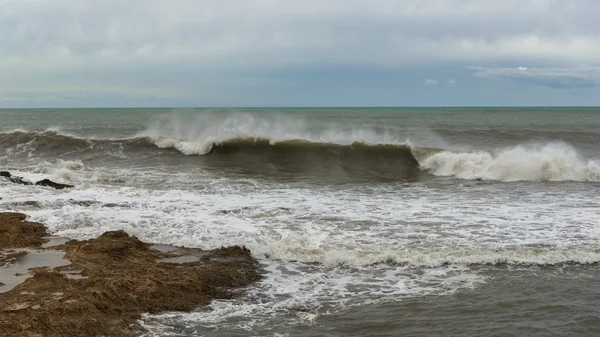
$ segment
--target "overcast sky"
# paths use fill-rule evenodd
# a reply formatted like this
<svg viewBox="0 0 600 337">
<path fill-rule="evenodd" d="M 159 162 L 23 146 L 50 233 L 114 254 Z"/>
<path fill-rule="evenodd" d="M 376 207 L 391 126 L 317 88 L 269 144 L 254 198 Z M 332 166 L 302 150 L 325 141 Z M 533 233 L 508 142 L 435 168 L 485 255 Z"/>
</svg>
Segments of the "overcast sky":
<svg viewBox="0 0 600 337">
<path fill-rule="evenodd" d="M 375 106 L 600 105 L 600 0 L 184 0 L 0 0 L 0 107 L 125 106 Z"/>
</svg>

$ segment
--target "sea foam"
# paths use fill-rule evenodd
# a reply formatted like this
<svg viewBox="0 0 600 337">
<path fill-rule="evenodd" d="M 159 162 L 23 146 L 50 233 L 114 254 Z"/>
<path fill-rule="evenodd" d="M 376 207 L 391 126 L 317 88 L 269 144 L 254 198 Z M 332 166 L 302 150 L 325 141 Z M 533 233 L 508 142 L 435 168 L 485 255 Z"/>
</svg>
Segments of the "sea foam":
<svg viewBox="0 0 600 337">
<path fill-rule="evenodd" d="M 432 174 L 440 176 L 450 176 L 462 179 L 475 179 L 507 181 L 600 181 L 600 161 L 592 160 L 583 160 L 578 154 L 575 148 L 563 143 L 550 143 L 542 145 L 522 145 L 493 152 L 457 152 L 445 151 L 437 153 L 423 160 L 420 164 Z"/>
</svg>

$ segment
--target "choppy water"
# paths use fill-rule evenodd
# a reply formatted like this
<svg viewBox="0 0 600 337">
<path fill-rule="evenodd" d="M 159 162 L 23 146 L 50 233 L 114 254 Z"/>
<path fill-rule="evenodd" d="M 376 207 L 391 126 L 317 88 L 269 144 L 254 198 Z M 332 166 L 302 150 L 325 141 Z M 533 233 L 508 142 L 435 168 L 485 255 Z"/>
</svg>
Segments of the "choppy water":
<svg viewBox="0 0 600 337">
<path fill-rule="evenodd" d="M 207 248 L 236 244 L 246 245 L 265 268 L 265 279 L 233 301 L 218 301 L 199 311 L 145 317 L 149 335 L 205 336 L 473 335 L 531 336 L 550 335 L 596 335 L 600 330 L 598 272 L 600 257 L 600 148 L 600 110 L 592 108 L 486 109 L 432 109 L 186 109 L 0 110 L 0 167 L 31 179 L 42 177 L 77 185 L 75 189 L 58 191 L 47 188 L 15 185 L 0 180 L 0 208 L 26 212 L 58 234 L 79 239 L 93 237 L 107 230 L 123 229 L 149 242 Z M 33 199 L 38 204 L 22 204 Z"/>
</svg>

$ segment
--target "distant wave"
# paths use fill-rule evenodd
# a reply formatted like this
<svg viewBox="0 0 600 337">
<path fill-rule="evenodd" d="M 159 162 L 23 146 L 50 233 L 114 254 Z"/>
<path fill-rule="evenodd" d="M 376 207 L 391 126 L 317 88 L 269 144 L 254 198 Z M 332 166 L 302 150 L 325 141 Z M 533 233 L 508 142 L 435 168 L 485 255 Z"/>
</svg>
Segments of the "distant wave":
<svg viewBox="0 0 600 337">
<path fill-rule="evenodd" d="M 141 148 L 153 148 L 153 143 L 149 139 L 142 137 L 137 137 L 121 139 L 104 139 L 80 137 L 63 133 L 54 129 L 50 129 L 43 131 L 34 131 L 16 130 L 0 133 L 0 145 L 8 156 L 26 155 L 30 156 L 46 154 L 51 156 L 74 152 L 96 152 L 104 154 L 108 154 L 125 147 L 135 150 Z"/>
<path fill-rule="evenodd" d="M 42 131 L 28 131 L 20 129 L 4 132 L 0 132 L 0 141 L 2 145 L 7 146 L 28 143 L 34 141 L 40 144 L 45 144 L 56 147 L 61 146 L 67 147 L 82 145 L 90 146 L 91 145 L 129 142 L 133 144 L 138 143 L 141 141 L 144 142 L 143 137 L 137 137 L 118 139 L 109 139 L 81 137 L 64 133 L 55 129 L 50 129 Z"/>
</svg>

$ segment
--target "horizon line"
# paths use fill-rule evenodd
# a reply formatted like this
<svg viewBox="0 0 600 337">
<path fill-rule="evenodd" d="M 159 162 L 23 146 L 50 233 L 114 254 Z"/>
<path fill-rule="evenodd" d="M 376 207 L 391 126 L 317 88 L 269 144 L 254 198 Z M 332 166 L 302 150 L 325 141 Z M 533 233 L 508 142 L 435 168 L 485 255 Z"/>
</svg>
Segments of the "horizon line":
<svg viewBox="0 0 600 337">
<path fill-rule="evenodd" d="M 331 105 L 317 106 L 300 105 L 296 106 L 255 106 L 250 106 L 49 106 L 27 107 L 0 107 L 0 110 L 23 110 L 46 109 L 50 110 L 57 109 L 364 109 L 368 108 L 373 109 L 393 109 L 398 108 L 402 109 L 411 108 L 600 108 L 600 105 L 434 105 L 428 106 L 424 105 L 388 106 L 384 105 L 378 106 L 335 106 Z"/>
</svg>

